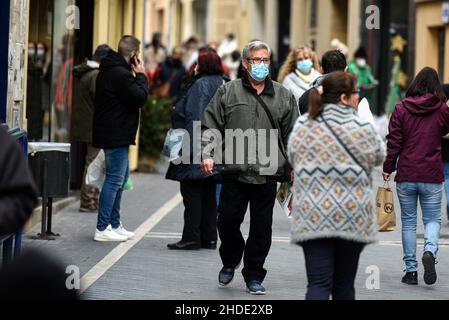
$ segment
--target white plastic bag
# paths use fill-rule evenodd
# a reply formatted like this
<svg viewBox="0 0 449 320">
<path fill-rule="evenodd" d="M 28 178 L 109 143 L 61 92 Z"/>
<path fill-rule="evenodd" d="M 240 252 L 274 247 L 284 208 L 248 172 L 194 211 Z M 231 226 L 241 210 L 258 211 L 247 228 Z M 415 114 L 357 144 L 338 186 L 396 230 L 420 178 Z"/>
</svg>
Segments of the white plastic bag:
<svg viewBox="0 0 449 320">
<path fill-rule="evenodd" d="M 377 133 L 377 139 L 380 146 L 382 157 L 385 157 L 386 151 L 386 147 L 385 138 L 387 134 L 385 131 L 385 127 L 388 127 L 388 118 L 375 118 L 372 113 L 370 107 L 368 100 L 364 97 L 360 102 L 358 108 L 359 117 L 364 120 L 367 121 L 373 125 Z M 384 123 L 386 119 L 386 124 Z"/>
<path fill-rule="evenodd" d="M 171 163 L 180 158 L 181 150 L 183 146 L 183 140 L 186 133 L 188 134 L 186 130 L 180 129 L 170 129 L 167 133 L 164 143 L 162 154 L 170 159 L 169 160 Z"/>
<path fill-rule="evenodd" d="M 106 173 L 105 164 L 105 155 L 103 150 L 102 149 L 94 160 L 89 166 L 87 170 L 85 181 L 86 185 L 92 186 L 97 188 L 101 191 L 105 178 L 105 171 Z"/>
<path fill-rule="evenodd" d="M 368 100 L 365 98 L 363 98 L 360 102 L 358 106 L 358 109 L 359 117 L 364 120 L 370 123 L 374 126 L 375 126 L 375 121 L 372 113 L 370 107 Z"/>
</svg>

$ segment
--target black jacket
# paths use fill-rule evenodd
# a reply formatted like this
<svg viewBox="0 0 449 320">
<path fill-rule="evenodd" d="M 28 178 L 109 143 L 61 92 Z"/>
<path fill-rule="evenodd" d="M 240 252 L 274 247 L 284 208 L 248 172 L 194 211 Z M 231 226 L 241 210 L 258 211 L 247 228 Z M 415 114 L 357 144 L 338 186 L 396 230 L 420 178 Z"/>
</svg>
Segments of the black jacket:
<svg viewBox="0 0 449 320">
<path fill-rule="evenodd" d="M 160 64 L 161 69 L 160 78 L 160 83 L 165 83 L 169 80 L 171 82 L 170 89 L 170 97 L 175 98 L 179 97 L 181 93 L 182 89 L 182 82 L 184 78 L 187 74 L 186 70 L 182 64 L 182 61 L 175 60 L 170 57 Z"/>
<path fill-rule="evenodd" d="M 148 84 L 146 76 L 142 74 L 138 74 L 134 77 L 130 66 L 120 54 L 110 49 L 108 56 L 103 59 L 100 66 L 100 71 L 96 80 L 95 107 L 93 125 L 93 146 L 99 148 L 115 148 L 135 144 L 135 139 L 139 123 L 139 110 L 146 103 L 148 94 Z"/>
<path fill-rule="evenodd" d="M 298 102 L 298 108 L 301 116 L 307 113 L 308 113 L 309 105 L 309 97 L 312 89 L 315 89 L 320 86 L 322 82 L 324 79 L 325 75 L 323 75 L 315 80 L 313 84 L 313 88 L 310 89 L 305 92 L 300 98 Z"/>
<path fill-rule="evenodd" d="M 4 129 L 0 128 L 0 222 L 0 235 L 7 235 L 16 232 L 22 228 L 28 219 L 37 204 L 37 191 L 28 169 L 24 156 L 18 144 L 6 133 Z"/>
</svg>

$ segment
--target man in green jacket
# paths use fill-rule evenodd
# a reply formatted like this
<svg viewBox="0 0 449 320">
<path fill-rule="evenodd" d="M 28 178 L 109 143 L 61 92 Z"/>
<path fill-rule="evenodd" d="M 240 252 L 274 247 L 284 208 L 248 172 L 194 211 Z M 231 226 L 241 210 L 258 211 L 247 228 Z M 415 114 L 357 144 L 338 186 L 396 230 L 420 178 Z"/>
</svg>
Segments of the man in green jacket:
<svg viewBox="0 0 449 320">
<path fill-rule="evenodd" d="M 267 293 L 262 284 L 267 272 L 263 267 L 271 245 L 273 211 L 277 188 L 277 182 L 290 175 L 290 169 L 285 168 L 285 151 L 289 135 L 298 116 L 296 100 L 290 91 L 268 77 L 271 51 L 268 45 L 260 41 L 252 41 L 243 49 L 243 63 L 246 73 L 243 78 L 228 83 L 220 87 L 203 114 L 202 121 L 202 139 L 203 159 L 201 167 L 206 174 L 215 174 L 215 165 L 219 165 L 223 180 L 219 207 L 218 228 L 221 241 L 220 254 L 224 266 L 219 273 L 219 284 L 226 287 L 233 279 L 235 270 L 239 265 L 243 256 L 244 266 L 242 273 L 249 293 L 259 295 Z M 250 208 L 250 232 L 246 244 L 240 230 L 249 202 Z M 224 141 L 222 151 L 207 155 L 208 146 L 218 139 Z M 225 159 L 221 159 L 218 154 L 223 154 Z"/>
<path fill-rule="evenodd" d="M 98 211 L 99 190 L 95 187 L 86 185 L 85 180 L 87 169 L 90 164 L 97 156 L 100 150 L 92 146 L 92 131 L 94 107 L 94 102 L 96 81 L 99 70 L 99 66 L 102 59 L 106 56 L 110 49 L 108 45 L 105 44 L 98 46 L 93 56 L 93 60 L 87 60 L 73 69 L 74 81 L 73 92 L 72 127 L 71 131 L 72 135 L 72 140 L 83 144 L 87 149 L 86 154 L 84 171 L 81 191 L 80 212 L 94 212 Z"/>
</svg>

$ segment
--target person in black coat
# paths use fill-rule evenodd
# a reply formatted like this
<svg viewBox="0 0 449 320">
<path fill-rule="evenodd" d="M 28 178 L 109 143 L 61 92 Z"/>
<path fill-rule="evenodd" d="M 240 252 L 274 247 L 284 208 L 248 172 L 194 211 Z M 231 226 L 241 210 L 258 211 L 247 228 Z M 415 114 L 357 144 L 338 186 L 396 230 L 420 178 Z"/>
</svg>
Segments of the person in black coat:
<svg viewBox="0 0 449 320">
<path fill-rule="evenodd" d="M 168 245 L 168 249 L 183 250 L 193 250 L 202 248 L 211 249 L 217 249 L 217 208 L 215 192 L 215 177 L 204 174 L 200 168 L 200 164 L 193 163 L 193 144 L 196 143 L 193 133 L 194 121 L 200 121 L 203 112 L 218 89 L 225 82 L 224 73 L 221 60 L 215 50 L 209 48 L 200 50 L 196 71 L 197 75 L 193 79 L 193 83 L 189 85 L 186 94 L 176 103 L 172 118 L 172 129 L 185 129 L 190 136 L 190 164 L 176 164 L 171 162 L 165 178 L 172 180 L 179 181 L 185 207 L 184 218 L 184 225 L 182 239 L 178 242 Z"/>
<path fill-rule="evenodd" d="M 311 90 L 321 86 L 321 83 L 324 79 L 327 74 L 337 71 L 346 71 L 347 67 L 347 63 L 345 55 L 341 51 L 337 50 L 328 51 L 323 55 L 321 63 L 324 75 L 315 80 L 313 84 L 313 88 L 305 92 L 300 98 L 298 102 L 298 106 L 300 114 L 303 115 L 308 112 L 309 106 L 309 95 Z"/>
<path fill-rule="evenodd" d="M 107 56 L 102 60 L 96 82 L 95 103 L 93 126 L 93 138 L 92 145 L 97 148 L 104 149 L 106 164 L 106 178 L 100 195 L 97 228 L 94 240 L 99 241 L 125 241 L 133 237 L 133 233 L 123 229 L 120 218 L 120 210 L 121 198 L 124 186 L 129 176 L 129 163 L 128 158 L 130 145 L 135 145 L 136 135 L 139 123 L 140 108 L 146 103 L 148 95 L 148 83 L 143 62 L 139 58 L 140 41 L 132 36 L 125 36 L 120 40 L 118 52 L 110 50 Z"/>
<path fill-rule="evenodd" d="M 182 82 L 187 74 L 186 70 L 183 65 L 182 60 L 183 53 L 181 47 L 175 47 L 172 52 L 171 56 L 166 58 L 165 61 L 160 64 L 158 73 L 156 76 L 158 85 L 170 82 L 170 92 L 169 90 L 170 98 L 176 99 L 181 94 L 182 88 Z"/>
<path fill-rule="evenodd" d="M 15 141 L 6 133 L 4 129 L 0 127 L 0 221 L 0 237 L 14 233 L 20 230 L 24 225 L 30 216 L 37 203 L 37 191 L 26 164 L 25 157 L 16 141 Z"/>
</svg>

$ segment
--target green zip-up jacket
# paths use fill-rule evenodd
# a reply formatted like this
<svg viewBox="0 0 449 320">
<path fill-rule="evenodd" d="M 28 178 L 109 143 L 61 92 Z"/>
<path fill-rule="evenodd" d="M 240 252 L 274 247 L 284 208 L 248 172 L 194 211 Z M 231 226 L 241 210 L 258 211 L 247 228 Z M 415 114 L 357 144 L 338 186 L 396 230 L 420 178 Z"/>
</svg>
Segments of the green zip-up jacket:
<svg viewBox="0 0 449 320">
<path fill-rule="evenodd" d="M 221 157 L 215 153 L 211 154 L 220 169 L 224 179 L 236 179 L 241 182 L 252 184 L 262 184 L 272 181 L 276 181 L 284 175 L 284 165 L 286 160 L 279 147 L 279 139 L 275 136 L 270 135 L 270 130 L 274 130 L 267 114 L 254 95 L 256 91 L 251 85 L 246 75 L 244 78 L 229 82 L 220 87 L 209 104 L 204 111 L 201 122 L 202 128 L 202 141 L 203 159 L 208 158 L 207 146 L 211 147 L 211 143 L 219 132 L 222 138 L 223 143 L 220 149 L 222 153 Z M 286 150 L 289 136 L 299 115 L 295 99 L 292 93 L 280 84 L 267 78 L 265 82 L 265 87 L 260 96 L 266 104 L 279 128 L 284 150 Z M 245 138 L 243 145 L 237 143 L 238 141 L 229 134 L 229 130 L 235 132 L 239 130 L 249 133 L 252 128 L 257 141 L 255 143 L 250 143 L 251 139 Z M 260 143 L 261 134 L 260 129 L 265 129 L 266 143 Z M 269 165 L 268 157 L 274 170 L 265 171 Z M 208 129 L 216 130 L 212 137 L 204 133 L 213 131 Z M 276 151 L 276 155 L 271 156 L 270 147 Z M 233 157 L 225 157 L 228 152 L 232 152 Z M 249 148 L 251 144 L 255 147 Z"/>
</svg>

